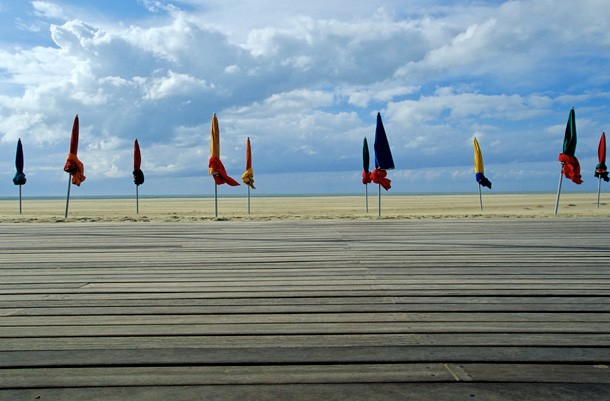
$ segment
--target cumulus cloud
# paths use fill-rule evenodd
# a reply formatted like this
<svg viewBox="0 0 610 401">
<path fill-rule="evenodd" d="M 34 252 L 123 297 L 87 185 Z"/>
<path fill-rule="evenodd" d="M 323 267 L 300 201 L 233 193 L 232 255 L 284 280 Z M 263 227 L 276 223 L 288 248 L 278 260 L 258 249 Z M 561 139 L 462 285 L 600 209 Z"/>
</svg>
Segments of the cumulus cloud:
<svg viewBox="0 0 610 401">
<path fill-rule="evenodd" d="M 196 93 L 200 90 L 209 88 L 205 80 L 200 80 L 186 74 L 182 74 L 176 73 L 170 70 L 165 77 L 160 77 L 152 79 L 152 81 L 144 96 L 145 99 L 151 99 L 155 100 L 170 96 L 182 95 Z"/>
<path fill-rule="evenodd" d="M 78 3 L 68 0 L 61 2 L 31 1 L 28 12 L 14 17 L 20 27 L 38 27 L 46 42 L 15 46 L 5 43 L 0 46 L 0 151 L 12 155 L 15 139 L 22 137 L 36 173 L 50 182 L 61 179 L 61 171 L 51 173 L 64 159 L 74 114 L 81 116 L 83 156 L 91 182 L 130 179 L 130 150 L 136 136 L 141 144 L 148 185 L 186 177 L 206 175 L 211 115 L 216 112 L 220 119 L 222 158 L 229 170 L 243 168 L 246 137 L 252 137 L 257 172 L 271 174 L 319 173 L 344 176 L 360 166 L 362 138 L 373 142 L 376 111 L 381 111 L 399 171 L 464 169 L 472 163 L 472 136 L 480 137 L 487 164 L 555 161 L 569 107 L 577 107 L 581 151 L 593 149 L 606 122 L 610 75 L 606 71 L 610 38 L 606 25 L 610 10 L 595 0 L 579 2 L 579 13 L 573 13 L 573 3 L 566 0 L 551 3 L 541 0 L 453 4 L 437 1 L 341 2 L 254 2 L 185 0 L 178 2 L 140 0 L 137 16 L 112 23 L 112 18 L 95 19 L 94 15 L 105 15 L 103 8 L 71 18 Z M 424 180 L 443 179 L 443 174 L 416 176 Z M 10 162 L 3 161 L 0 167 L 10 171 Z M 338 190 L 350 191 L 350 183 Z"/>
</svg>

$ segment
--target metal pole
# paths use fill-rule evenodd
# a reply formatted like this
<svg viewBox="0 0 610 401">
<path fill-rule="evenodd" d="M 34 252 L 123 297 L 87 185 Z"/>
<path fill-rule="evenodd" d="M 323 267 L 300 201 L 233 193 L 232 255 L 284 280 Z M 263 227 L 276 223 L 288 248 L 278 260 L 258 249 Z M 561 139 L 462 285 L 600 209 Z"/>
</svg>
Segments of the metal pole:
<svg viewBox="0 0 610 401">
<path fill-rule="evenodd" d="M 481 185 L 479 182 L 478 188 L 479 192 L 480 204 L 480 208 L 481 212 L 483 210 L 482 199 L 481 189 Z"/>
<path fill-rule="evenodd" d="M 136 213 L 139 214 L 139 192 L 138 190 L 139 186 L 137 184 L 136 187 Z"/>
<path fill-rule="evenodd" d="M 248 184 L 248 214 L 250 214 L 250 187 Z"/>
<path fill-rule="evenodd" d="M 560 193 L 562 184 L 563 172 L 563 162 L 562 164 L 562 168 L 561 172 L 560 177 L 557 194 L 556 203 L 555 208 L 554 215 L 557 215 L 558 210 L 558 206 L 560 197 Z"/>
<path fill-rule="evenodd" d="M 365 184 L 365 199 L 366 213 L 368 213 L 368 184 Z"/>
<path fill-rule="evenodd" d="M 218 217 L 218 213 L 217 200 L 217 185 L 215 182 L 215 217 Z"/>
<path fill-rule="evenodd" d="M 71 180 L 72 175 L 70 172 L 68 182 L 67 197 L 65 213 L 65 219 L 66 217 L 67 219 L 70 194 Z"/>
<path fill-rule="evenodd" d="M 378 217 L 382 216 L 381 215 L 381 184 L 378 184 L 379 189 L 378 190 Z"/>
<path fill-rule="evenodd" d="M 22 185 L 19 185 L 19 213 L 21 216 L 22 212 Z M 599 206 L 599 196 L 598 198 L 598 208 Z"/>
<path fill-rule="evenodd" d="M 601 181 L 601 175 L 599 178 L 598 185 L 598 189 L 597 204 L 597 208 L 599 208 L 600 200 Z"/>
</svg>

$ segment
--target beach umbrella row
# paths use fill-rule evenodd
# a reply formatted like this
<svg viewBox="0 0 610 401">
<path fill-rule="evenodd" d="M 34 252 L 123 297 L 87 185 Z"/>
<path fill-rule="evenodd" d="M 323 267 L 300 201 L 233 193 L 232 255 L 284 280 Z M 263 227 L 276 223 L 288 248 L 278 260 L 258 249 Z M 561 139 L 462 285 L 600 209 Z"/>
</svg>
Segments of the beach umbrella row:
<svg viewBox="0 0 610 401">
<path fill-rule="evenodd" d="M 79 126 L 79 118 L 76 114 L 74 121 L 71 135 L 69 152 L 63 170 L 69 174 L 65 213 L 66 219 L 68 215 L 71 185 L 79 186 L 86 178 L 84 174 L 84 165 L 78 158 Z M 218 216 L 217 199 L 217 185 L 226 184 L 233 186 L 241 185 L 233 179 L 229 177 L 220 158 L 220 138 L 217 118 L 215 112 L 212 119 L 211 140 L 211 156 L 209 160 L 209 174 L 213 176 L 215 183 L 215 215 Z M 141 154 L 138 139 L 134 141 L 134 158 L 133 177 L 136 188 L 136 213 L 139 213 L 139 186 L 144 183 L 144 174 L 141 169 Z M 17 171 L 13 180 L 14 184 L 20 186 L 19 195 L 20 215 L 22 211 L 21 204 L 21 186 L 27 182 L 23 172 L 24 164 L 23 148 L 20 138 L 18 142 L 15 162 Z M 246 170 L 241 179 L 248 187 L 248 213 L 250 213 L 250 188 L 255 189 L 253 175 L 250 138 L 247 138 Z"/>
<path fill-rule="evenodd" d="M 391 188 L 391 181 L 387 177 L 387 171 L 395 168 L 389 144 L 380 113 L 377 113 L 377 119 L 374 148 L 375 154 L 375 168 L 374 172 L 369 171 L 370 159 L 367 138 L 363 140 L 363 161 L 362 182 L 365 186 L 365 207 L 368 214 L 368 184 L 372 182 L 378 184 L 379 189 L 378 206 L 378 215 L 381 216 L 381 186 L 387 191 Z M 577 139 L 574 107 L 570 112 L 564 138 L 563 150 L 559 157 L 561 165 L 561 172 L 555 208 L 555 215 L 557 213 L 563 176 L 570 179 L 577 184 L 581 184 L 580 165 L 575 155 Z M 215 216 L 218 217 L 218 194 L 217 189 L 218 185 L 227 184 L 232 187 L 241 185 L 228 175 L 220 157 L 220 133 L 215 112 L 212 119 L 211 136 L 211 154 L 208 165 L 209 169 L 208 173 L 213 176 L 215 184 Z M 79 118 L 76 114 L 73 125 L 69 152 L 64 169 L 69 175 L 65 214 L 67 218 L 70 195 L 70 184 L 79 186 L 86 178 L 84 174 L 84 167 L 78 158 L 79 126 Z M 491 188 L 491 182 L 485 177 L 482 153 L 478 142 L 475 136 L 474 140 L 475 162 L 475 178 L 478 184 L 481 211 L 483 207 L 482 203 L 481 186 Z M 610 181 L 605 161 L 606 157 L 606 146 L 605 133 L 602 133 L 598 149 L 598 156 L 599 162 L 596 167 L 595 177 L 599 178 L 597 207 L 599 207 L 601 180 Z M 144 175 L 141 169 L 141 154 L 137 138 L 134 144 L 134 163 L 133 176 L 136 187 L 136 212 L 139 213 L 139 200 L 138 187 L 144 183 Z M 248 188 L 248 214 L 250 214 L 250 188 L 255 189 L 253 175 L 250 138 L 247 138 L 246 157 L 246 170 L 242 177 L 242 181 Z M 24 160 L 21 139 L 17 143 L 16 164 L 17 171 L 13 179 L 14 185 L 19 185 L 20 213 L 21 215 L 21 186 L 27 182 L 23 172 Z"/>
<path fill-rule="evenodd" d="M 369 172 L 369 151 L 366 136 L 363 142 L 363 161 L 362 182 L 365 186 L 365 207 L 368 214 L 368 185 L 371 181 L 379 185 L 379 205 L 378 212 L 380 216 L 381 204 L 381 186 L 388 191 L 391 186 L 386 171 L 395 168 L 386 134 L 381 119 L 380 113 L 378 112 L 375 139 L 375 163 L 376 167 L 373 172 Z M 558 209 L 562 180 L 564 175 L 577 184 L 582 184 L 582 180 L 580 172 L 580 165 L 575 153 L 577 142 L 577 137 L 574 107 L 570 112 L 566 127 L 562 153 L 558 156 L 561 164 L 561 172 L 555 208 L 555 216 Z M 475 178 L 478 184 L 480 204 L 480 209 L 483 209 L 481 186 L 491 189 L 491 181 L 484 175 L 484 166 L 482 154 L 478 141 L 475 136 L 474 141 L 474 152 Z M 599 207 L 599 199 L 602 179 L 607 182 L 610 180 L 605 162 L 606 154 L 606 146 L 605 133 L 602 133 L 598 150 L 598 156 L 599 162 L 596 167 L 595 176 L 599 179 L 598 186 L 598 192 L 597 207 Z"/>
</svg>

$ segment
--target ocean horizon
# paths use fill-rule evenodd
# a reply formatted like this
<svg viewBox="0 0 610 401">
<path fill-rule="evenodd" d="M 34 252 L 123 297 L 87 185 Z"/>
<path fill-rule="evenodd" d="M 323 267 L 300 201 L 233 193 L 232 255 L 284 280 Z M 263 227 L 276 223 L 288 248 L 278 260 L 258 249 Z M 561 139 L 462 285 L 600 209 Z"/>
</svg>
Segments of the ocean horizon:
<svg viewBox="0 0 610 401">
<path fill-rule="evenodd" d="M 251 198 L 288 198 L 311 197 L 315 198 L 328 197 L 352 197 L 363 196 L 365 193 L 288 193 L 284 194 L 270 193 L 257 194 L 251 193 Z M 441 196 L 445 195 L 449 196 L 462 195 L 478 195 L 478 193 L 470 191 L 462 192 L 383 192 L 381 196 Z M 205 199 L 214 198 L 214 194 L 185 194 L 179 195 L 147 194 L 145 195 L 139 195 L 139 199 L 178 199 L 182 198 L 189 199 Z M 70 199 L 89 199 L 93 200 L 114 199 L 130 199 L 135 198 L 135 195 L 74 195 L 70 194 Z M 518 195 L 557 194 L 553 191 L 497 191 L 493 192 L 486 192 L 486 195 Z M 22 196 L 22 200 L 59 200 L 67 198 L 65 196 Z M 247 198 L 248 194 L 222 194 L 218 198 Z M 0 200 L 18 200 L 20 196 L 0 196 Z M 562 190 L 562 193 L 594 193 L 590 191 L 576 191 Z M 373 197 L 377 196 L 377 190 L 368 192 L 369 197 Z"/>
</svg>

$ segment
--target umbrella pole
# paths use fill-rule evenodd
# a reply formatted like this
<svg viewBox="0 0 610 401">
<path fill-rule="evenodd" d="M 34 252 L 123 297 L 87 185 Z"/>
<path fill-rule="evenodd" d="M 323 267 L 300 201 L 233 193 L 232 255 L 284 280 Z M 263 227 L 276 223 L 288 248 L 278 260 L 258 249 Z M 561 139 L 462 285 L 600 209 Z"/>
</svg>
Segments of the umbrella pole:
<svg viewBox="0 0 610 401">
<path fill-rule="evenodd" d="M 250 213 L 250 187 L 248 184 L 248 216 Z"/>
<path fill-rule="evenodd" d="M 67 197 L 65 213 L 65 218 L 67 218 L 68 212 L 69 202 L 70 194 L 70 190 L 72 174 L 70 172 L 68 182 Z"/>
<path fill-rule="evenodd" d="M 19 213 L 21 216 L 22 212 L 22 185 L 19 185 Z M 598 197 L 598 208 L 599 206 L 599 195 Z"/>
<path fill-rule="evenodd" d="M 563 172 L 563 162 L 562 164 L 562 168 L 561 172 L 560 177 L 557 194 L 554 215 L 557 215 L 559 202 L 560 197 L 560 193 L 562 184 Z"/>
<path fill-rule="evenodd" d="M 218 213 L 217 200 L 217 185 L 215 182 L 215 217 L 218 217 Z"/>
<path fill-rule="evenodd" d="M 378 217 L 382 216 L 381 215 L 381 184 L 378 184 Z"/>
<path fill-rule="evenodd" d="M 482 199 L 481 189 L 481 185 L 479 182 L 478 187 L 480 202 L 480 208 L 481 212 L 483 210 Z"/>
<path fill-rule="evenodd" d="M 138 189 L 139 187 L 137 184 L 136 187 L 136 214 L 139 214 L 139 193 Z"/>
<path fill-rule="evenodd" d="M 365 184 L 365 201 L 366 213 L 368 213 L 368 184 Z"/>
<path fill-rule="evenodd" d="M 600 176 L 598 181 L 598 185 L 597 208 L 599 208 L 600 200 L 601 181 L 601 176 Z"/>
</svg>

